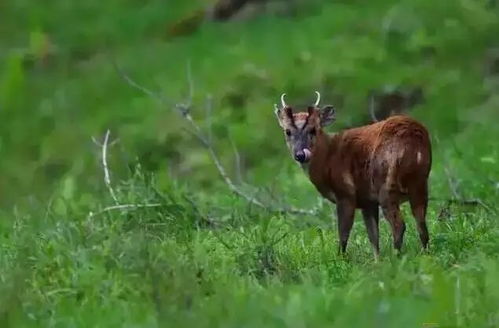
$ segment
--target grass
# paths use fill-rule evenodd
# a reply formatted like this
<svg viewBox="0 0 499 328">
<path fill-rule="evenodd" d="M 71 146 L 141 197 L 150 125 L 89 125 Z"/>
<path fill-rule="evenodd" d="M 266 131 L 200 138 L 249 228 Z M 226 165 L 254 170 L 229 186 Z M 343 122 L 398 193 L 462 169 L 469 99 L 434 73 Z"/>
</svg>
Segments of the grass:
<svg viewBox="0 0 499 328">
<path fill-rule="evenodd" d="M 497 71 L 485 70 L 488 51 L 497 46 L 498 10 L 484 1 L 458 1 L 442 4 L 427 0 L 407 1 L 378 0 L 370 2 L 299 2 L 300 10 L 294 19 L 268 13 L 249 20 L 222 24 L 209 24 L 192 35 L 174 39 L 164 37 L 167 25 L 201 4 L 197 2 L 89 2 L 68 5 L 65 1 L 52 1 L 50 5 L 19 2 L 0 5 L 2 13 L 0 76 L 0 247 L 0 322 L 7 327 L 101 327 L 211 326 L 339 327 L 495 327 L 499 325 L 498 273 L 499 267 L 498 183 L 499 179 Z M 367 116 L 367 91 L 386 85 L 422 85 L 426 101 L 410 113 L 428 126 L 432 136 L 434 164 L 430 180 L 432 200 L 429 207 L 430 251 L 422 255 L 414 223 L 407 206 L 402 209 L 408 226 L 402 257 L 394 256 L 387 222 L 381 224 L 381 261 L 375 264 L 361 219 L 355 222 L 346 259 L 337 255 L 336 223 L 330 206 L 324 202 L 317 217 L 276 214 L 251 206 L 228 191 L 203 148 L 184 131 L 182 119 L 122 82 L 112 67 L 112 57 L 140 83 L 163 92 L 174 102 L 187 96 L 186 65 L 190 61 L 194 83 L 194 117 L 207 129 L 210 124 L 217 151 L 230 173 L 234 175 L 232 139 L 241 153 L 243 179 L 255 185 L 270 188 L 289 204 L 309 208 L 321 202 L 317 193 L 288 155 L 271 108 L 283 91 L 292 103 L 307 103 L 319 89 L 324 100 L 338 106 L 338 121 L 332 130 L 361 124 Z M 120 141 L 109 149 L 109 165 L 120 204 L 160 204 L 156 207 L 98 213 L 113 202 L 104 183 L 98 150 L 90 136 L 102 136 L 108 127 Z M 489 207 L 449 205 L 439 200 L 453 198 L 449 178 L 464 198 L 482 200 Z M 211 120 L 205 120 L 205 95 L 212 95 L 214 104 Z M 48 41 L 55 50 L 48 56 L 43 50 Z"/>
</svg>

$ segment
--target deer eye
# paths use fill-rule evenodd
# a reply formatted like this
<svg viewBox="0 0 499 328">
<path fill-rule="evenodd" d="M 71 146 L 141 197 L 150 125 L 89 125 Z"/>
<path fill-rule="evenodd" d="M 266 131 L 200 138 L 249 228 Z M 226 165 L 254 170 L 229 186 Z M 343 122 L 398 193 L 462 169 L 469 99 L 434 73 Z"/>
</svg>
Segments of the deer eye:
<svg viewBox="0 0 499 328">
<path fill-rule="evenodd" d="M 287 136 L 291 136 L 291 132 L 288 128 L 287 130 L 286 128 L 285 133 Z"/>
<path fill-rule="evenodd" d="M 316 130 L 317 129 L 313 128 L 310 130 L 310 134 L 313 136 L 317 135 L 316 134 Z"/>
</svg>

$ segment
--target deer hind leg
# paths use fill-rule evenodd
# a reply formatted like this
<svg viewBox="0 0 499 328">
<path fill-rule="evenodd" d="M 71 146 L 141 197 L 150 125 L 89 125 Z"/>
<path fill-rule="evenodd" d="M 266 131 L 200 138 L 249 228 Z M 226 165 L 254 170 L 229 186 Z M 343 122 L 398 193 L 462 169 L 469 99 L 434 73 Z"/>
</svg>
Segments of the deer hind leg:
<svg viewBox="0 0 499 328">
<path fill-rule="evenodd" d="M 384 215 L 390 223 L 392 230 L 393 240 L 393 244 L 395 249 L 400 252 L 402 247 L 404 234 L 406 229 L 404 221 L 402 219 L 399 207 L 398 201 L 394 201 L 386 205 L 382 206 L 383 211 Z"/>
<path fill-rule="evenodd" d="M 393 238 L 393 244 L 395 249 L 400 252 L 403 243 L 403 239 L 406 227 L 401 215 L 399 205 L 400 207 L 400 195 L 394 178 L 391 178 L 395 175 L 388 174 L 388 178 L 386 184 L 382 189 L 380 195 L 380 203 L 385 217 L 389 222 L 391 226 Z"/>
<path fill-rule="evenodd" d="M 372 246 L 375 260 L 378 260 L 379 256 L 379 209 L 377 203 L 372 203 L 362 209 L 363 216 L 365 225 L 367 230 L 368 237 Z"/>
<path fill-rule="evenodd" d="M 427 227 L 426 222 L 426 216 L 428 201 L 428 192 L 427 183 L 426 181 L 409 190 L 409 200 L 413 216 L 416 220 L 418 232 L 423 249 L 427 249 L 429 240 L 429 236 Z"/>
</svg>

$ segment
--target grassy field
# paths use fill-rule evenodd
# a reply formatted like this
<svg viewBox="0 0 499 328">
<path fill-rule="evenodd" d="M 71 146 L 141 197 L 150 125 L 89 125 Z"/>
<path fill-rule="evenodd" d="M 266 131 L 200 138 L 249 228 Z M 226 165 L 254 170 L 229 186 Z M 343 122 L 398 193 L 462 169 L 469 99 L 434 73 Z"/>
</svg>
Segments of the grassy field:
<svg viewBox="0 0 499 328">
<path fill-rule="evenodd" d="M 373 1 L 296 1 L 295 16 L 283 15 L 278 2 L 259 15 L 228 23 L 208 24 L 191 34 L 172 38 L 167 31 L 173 22 L 204 6 L 202 1 L 49 1 L 15 1 L 0 3 L 0 326 L 5 327 L 499 327 L 499 145 L 499 55 L 499 10 L 494 1 L 377 0 Z M 323 102 L 337 105 L 338 118 L 331 132 L 367 122 L 368 90 L 393 86 L 422 86 L 425 100 L 409 114 L 425 123 L 432 136 L 434 165 L 430 178 L 431 198 L 428 219 L 431 240 L 429 253 L 421 255 L 414 221 L 406 205 L 402 208 L 408 227 L 402 257 L 394 255 L 387 221 L 381 220 L 381 260 L 375 264 L 362 220 L 355 221 L 346 259 L 337 255 L 336 220 L 331 206 L 321 199 L 288 153 L 273 112 L 273 105 L 285 91 L 289 102 L 302 105 L 315 99 L 314 90 L 322 92 Z M 187 122 L 172 109 L 126 84 L 114 68 L 114 62 L 141 84 L 164 95 L 171 104 L 186 101 L 192 86 L 192 115 L 215 144 L 216 152 L 240 189 L 275 204 L 284 203 L 307 209 L 319 207 L 317 216 L 276 213 L 250 205 L 228 189 L 203 146 L 185 130 Z M 101 142 L 108 128 L 116 142 L 109 147 L 107 156 L 115 201 L 107 188 L 101 163 L 101 148 L 91 140 Z M 150 204 L 146 207 L 102 211 L 116 204 Z M 445 201 L 457 198 L 480 201 L 483 205 L 465 205 Z M 237 169 L 233 144 L 237 147 L 241 163 Z"/>
</svg>

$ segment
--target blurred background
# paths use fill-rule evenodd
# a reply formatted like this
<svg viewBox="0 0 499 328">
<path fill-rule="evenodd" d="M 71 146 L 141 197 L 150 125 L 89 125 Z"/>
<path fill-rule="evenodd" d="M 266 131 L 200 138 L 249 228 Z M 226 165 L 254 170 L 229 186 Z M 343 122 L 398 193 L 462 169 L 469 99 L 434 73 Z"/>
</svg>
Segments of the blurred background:
<svg viewBox="0 0 499 328">
<path fill-rule="evenodd" d="M 499 182 L 499 4 L 494 0 L 330 0 L 120 0 L 50 1 L 0 0 L 0 323 L 4 326 L 72 326 L 148 326 L 266 326 L 417 327 L 439 323 L 446 327 L 498 327 L 499 230 L 497 223 Z M 190 104 L 190 112 L 239 189 L 274 205 L 282 202 L 310 210 L 322 200 L 288 152 L 273 111 L 283 92 L 289 104 L 300 107 L 315 101 L 315 89 L 321 93 L 323 102 L 337 108 L 337 121 L 329 128 L 331 132 L 362 125 L 403 111 L 428 126 L 432 139 L 433 151 L 428 222 L 432 238 L 429 255 L 421 255 L 414 220 L 410 220 L 402 259 L 391 257 L 391 234 L 385 221 L 381 225 L 381 264 L 374 263 L 362 221 L 358 219 L 349 243 L 349 259 L 336 256 L 336 226 L 329 206 L 320 207 L 317 215 L 300 216 L 260 210 L 233 195 L 220 176 L 206 148 L 189 132 L 191 128 L 174 104 Z M 104 180 L 100 144 L 109 128 L 110 134 L 107 161 L 117 201 L 113 199 Z M 127 83 L 115 66 L 139 84 L 166 99 L 162 102 Z M 98 211 L 115 204 L 156 204 L 150 207 Z"/>
<path fill-rule="evenodd" d="M 158 181 L 173 177 L 200 188 L 211 188 L 220 181 L 206 151 L 184 129 L 184 121 L 176 112 L 126 84 L 113 67 L 114 60 L 140 84 L 164 94 L 172 103 L 185 101 L 189 95 L 188 65 L 191 71 L 193 88 L 193 117 L 205 128 L 210 124 L 217 150 L 231 174 L 235 173 L 233 143 L 239 150 L 241 173 L 246 180 L 259 185 L 282 179 L 309 186 L 286 152 L 283 138 L 273 115 L 273 105 L 285 91 L 289 102 L 298 106 L 313 102 L 315 89 L 322 93 L 322 102 L 334 104 L 338 109 L 338 120 L 333 130 L 370 123 L 369 107 L 371 99 L 380 119 L 392 111 L 408 111 L 427 125 L 441 150 L 456 146 L 474 164 L 485 158 L 479 173 L 486 178 L 494 168 L 497 179 L 497 129 L 493 121 L 499 117 L 498 91 L 499 57 L 499 16 L 496 2 L 491 0 L 438 2 L 428 0 L 324 1 L 317 0 L 269 1 L 175 1 L 171 0 L 70 2 L 61 0 L 42 2 L 19 0 L 3 2 L 0 6 L 0 204 L 8 208 L 21 201 L 43 201 L 59 188 L 70 188 L 74 193 L 102 188 L 102 173 L 99 169 L 99 151 L 90 138 L 101 138 L 107 128 L 120 142 L 109 153 L 112 169 L 117 178 L 127 174 L 127 166 L 139 162 L 145 170 L 157 173 Z M 206 98 L 212 98 L 212 113 L 206 114 Z"/>
</svg>

